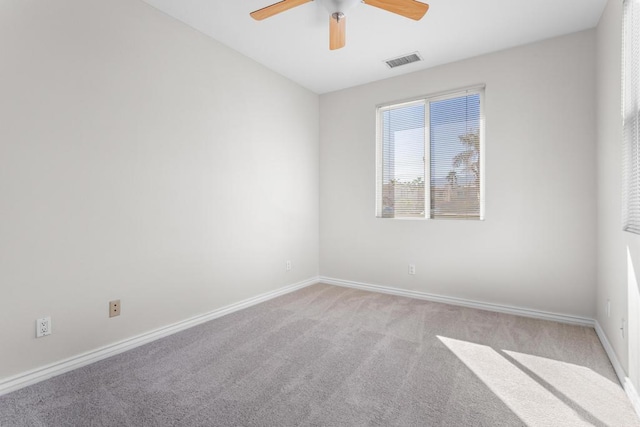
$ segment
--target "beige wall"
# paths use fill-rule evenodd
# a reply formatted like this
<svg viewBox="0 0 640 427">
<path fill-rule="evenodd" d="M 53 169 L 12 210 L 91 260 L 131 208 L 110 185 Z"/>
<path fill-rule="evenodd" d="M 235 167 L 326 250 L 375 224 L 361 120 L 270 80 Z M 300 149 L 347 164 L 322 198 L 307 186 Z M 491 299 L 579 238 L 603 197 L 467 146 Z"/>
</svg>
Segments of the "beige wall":
<svg viewBox="0 0 640 427">
<path fill-rule="evenodd" d="M 318 275 L 318 96 L 163 14 L 142 2 L 127 0 L 5 0 L 0 3 L 0 297 L 0 379 Z M 51 315 L 53 335 L 35 340 L 35 318 Z M 112 319 L 107 318 L 109 299 L 122 299 L 122 316 Z M 286 259 L 293 260 L 294 271 L 285 274 Z"/>
<path fill-rule="evenodd" d="M 608 2 L 597 29 L 597 59 L 598 197 L 598 267 L 597 318 L 623 367 L 627 372 L 636 389 L 640 389 L 638 366 L 639 361 L 638 341 L 640 337 L 640 303 L 636 274 L 640 275 L 640 236 L 622 231 L 621 211 L 622 169 L 621 67 L 622 32 L 622 1 L 615 0 Z M 623 337 L 621 329 L 623 317 L 628 326 Z M 611 300 L 611 312 L 609 317 L 606 309 L 607 299 Z"/>
<path fill-rule="evenodd" d="M 320 96 L 321 163 L 320 268 L 323 276 L 566 314 L 591 317 L 595 316 L 596 246 L 595 34 L 594 29 Z M 375 219 L 375 195 L 375 108 L 377 104 L 479 84 L 486 83 L 486 221 Z M 416 276 L 407 275 L 408 263 L 416 264 Z"/>
</svg>

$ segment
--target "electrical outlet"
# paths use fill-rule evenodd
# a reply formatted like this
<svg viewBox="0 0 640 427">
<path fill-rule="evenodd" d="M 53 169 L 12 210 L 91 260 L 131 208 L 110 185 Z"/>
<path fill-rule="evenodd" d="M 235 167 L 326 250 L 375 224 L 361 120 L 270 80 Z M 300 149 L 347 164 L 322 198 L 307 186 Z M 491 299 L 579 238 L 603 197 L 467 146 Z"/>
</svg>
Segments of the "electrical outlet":
<svg viewBox="0 0 640 427">
<path fill-rule="evenodd" d="M 622 318 L 621 321 L 621 326 L 620 328 L 623 339 L 625 337 L 625 333 L 626 323 L 625 318 Z"/>
<path fill-rule="evenodd" d="M 289 260 L 287 260 L 285 265 L 286 271 L 291 271 L 292 269 L 292 262 Z"/>
<path fill-rule="evenodd" d="M 408 267 L 408 274 L 413 275 L 417 274 L 416 273 L 416 269 L 414 264 L 409 264 Z"/>
<path fill-rule="evenodd" d="M 43 318 L 37 319 L 36 324 L 36 337 L 39 338 L 48 335 L 50 335 L 52 331 L 51 324 L 51 319 L 50 317 L 47 317 Z"/>
<path fill-rule="evenodd" d="M 120 300 L 114 300 L 109 302 L 109 317 L 113 317 L 121 315 L 120 314 L 121 307 Z"/>
</svg>

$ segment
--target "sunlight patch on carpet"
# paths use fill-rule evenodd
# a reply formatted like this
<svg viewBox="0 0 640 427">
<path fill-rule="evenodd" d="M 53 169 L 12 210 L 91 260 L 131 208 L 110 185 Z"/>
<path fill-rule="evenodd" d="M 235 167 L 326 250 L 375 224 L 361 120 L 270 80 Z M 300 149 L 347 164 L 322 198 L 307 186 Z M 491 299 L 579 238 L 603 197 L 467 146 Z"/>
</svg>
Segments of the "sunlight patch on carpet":
<svg viewBox="0 0 640 427">
<path fill-rule="evenodd" d="M 592 425 L 556 396 L 489 346 L 438 336 L 439 340 L 451 351 L 497 396 L 527 425 L 572 426 L 588 426 Z"/>
</svg>

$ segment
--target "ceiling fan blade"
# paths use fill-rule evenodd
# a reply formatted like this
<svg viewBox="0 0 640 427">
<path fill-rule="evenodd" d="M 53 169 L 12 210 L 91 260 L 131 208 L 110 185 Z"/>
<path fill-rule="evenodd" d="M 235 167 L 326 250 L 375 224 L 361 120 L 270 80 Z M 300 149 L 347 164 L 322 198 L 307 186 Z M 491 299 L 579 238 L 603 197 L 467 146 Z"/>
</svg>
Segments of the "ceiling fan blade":
<svg viewBox="0 0 640 427">
<path fill-rule="evenodd" d="M 330 50 L 334 50 L 339 49 L 345 46 L 346 42 L 346 17 L 342 14 L 336 13 L 330 16 Z"/>
<path fill-rule="evenodd" d="M 282 12 L 309 2 L 314 0 L 284 0 L 279 2 L 255 11 L 251 12 L 250 15 L 253 18 L 257 20 L 262 20 Z"/>
<path fill-rule="evenodd" d="M 363 0 L 364 3 L 408 18 L 415 20 L 420 20 L 426 13 L 429 8 L 429 5 L 415 0 Z"/>
</svg>

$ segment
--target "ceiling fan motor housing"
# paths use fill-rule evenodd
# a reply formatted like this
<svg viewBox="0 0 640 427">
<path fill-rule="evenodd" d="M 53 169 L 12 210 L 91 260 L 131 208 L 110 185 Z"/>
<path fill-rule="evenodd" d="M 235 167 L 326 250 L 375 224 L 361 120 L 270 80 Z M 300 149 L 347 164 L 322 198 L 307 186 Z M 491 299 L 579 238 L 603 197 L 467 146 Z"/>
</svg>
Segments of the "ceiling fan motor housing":
<svg viewBox="0 0 640 427">
<path fill-rule="evenodd" d="M 319 0 L 323 5 L 332 15 L 336 13 L 341 13 L 344 15 L 350 9 L 362 1 L 360 0 Z"/>
</svg>

